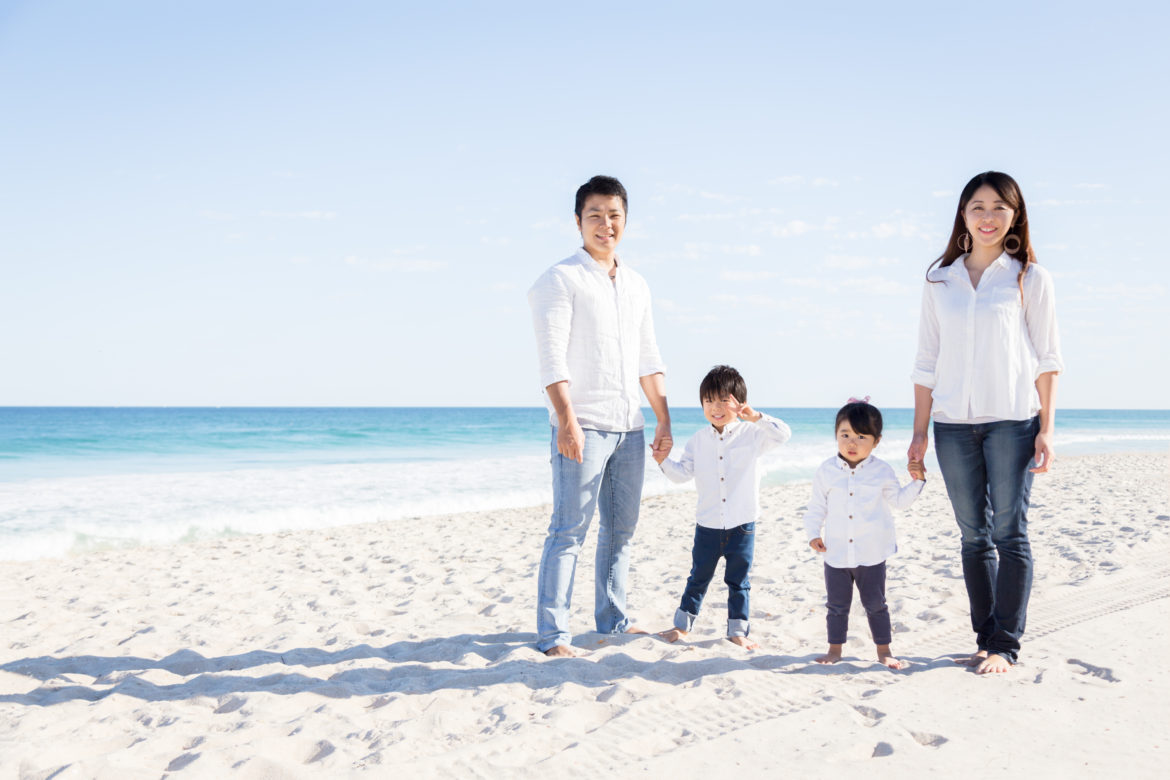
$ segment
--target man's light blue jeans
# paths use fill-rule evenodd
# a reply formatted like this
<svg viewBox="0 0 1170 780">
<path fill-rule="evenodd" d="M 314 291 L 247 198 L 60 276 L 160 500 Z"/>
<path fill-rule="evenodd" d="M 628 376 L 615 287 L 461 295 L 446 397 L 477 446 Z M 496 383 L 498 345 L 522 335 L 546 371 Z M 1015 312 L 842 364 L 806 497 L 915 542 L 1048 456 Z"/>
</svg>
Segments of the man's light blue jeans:
<svg viewBox="0 0 1170 780">
<path fill-rule="evenodd" d="M 569 613 L 577 558 L 596 508 L 601 513 L 596 555 L 595 618 L 597 631 L 601 633 L 621 633 L 631 625 L 626 610 L 626 582 L 629 564 L 629 549 L 638 519 L 644 477 L 646 453 L 643 430 L 616 433 L 585 429 L 583 464 L 559 455 L 557 448 L 557 428 L 552 428 L 551 459 L 553 482 L 553 510 L 539 570 L 537 616 L 538 648 L 542 653 L 554 646 L 570 644 Z"/>
</svg>

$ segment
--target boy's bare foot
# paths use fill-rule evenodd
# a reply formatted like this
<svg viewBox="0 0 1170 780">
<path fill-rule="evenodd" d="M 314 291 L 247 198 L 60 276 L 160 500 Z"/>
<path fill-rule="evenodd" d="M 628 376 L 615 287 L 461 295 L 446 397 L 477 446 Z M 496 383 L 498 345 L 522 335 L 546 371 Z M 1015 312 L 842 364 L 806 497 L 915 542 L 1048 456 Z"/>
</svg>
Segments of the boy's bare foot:
<svg viewBox="0 0 1170 780">
<path fill-rule="evenodd" d="M 988 655 L 975 669 L 976 674 L 989 674 L 1004 673 L 1010 670 L 1012 663 L 1007 659 L 1001 655 L 993 653 Z"/>
<path fill-rule="evenodd" d="M 839 644 L 830 644 L 829 649 L 827 653 L 815 659 L 817 663 L 826 664 L 831 664 L 836 663 L 842 659 L 842 651 L 843 645 Z"/>
<path fill-rule="evenodd" d="M 728 641 L 747 650 L 755 650 L 759 648 L 759 644 L 745 636 L 733 636 L 728 638 Z"/>
<path fill-rule="evenodd" d="M 544 654 L 549 657 L 575 657 L 576 653 L 567 645 L 557 645 L 546 650 Z"/>
<path fill-rule="evenodd" d="M 893 655 L 889 645 L 876 645 L 878 660 L 885 666 L 893 670 L 898 670 L 906 668 L 909 664 L 897 658 Z"/>
<path fill-rule="evenodd" d="M 979 650 L 973 655 L 964 657 L 956 658 L 955 663 L 962 665 L 970 666 L 974 667 L 980 665 L 988 656 L 988 652 L 985 650 Z"/>
<path fill-rule="evenodd" d="M 680 629 L 674 628 L 661 632 L 657 634 L 668 642 L 672 643 L 687 635 L 687 632 Z"/>
</svg>

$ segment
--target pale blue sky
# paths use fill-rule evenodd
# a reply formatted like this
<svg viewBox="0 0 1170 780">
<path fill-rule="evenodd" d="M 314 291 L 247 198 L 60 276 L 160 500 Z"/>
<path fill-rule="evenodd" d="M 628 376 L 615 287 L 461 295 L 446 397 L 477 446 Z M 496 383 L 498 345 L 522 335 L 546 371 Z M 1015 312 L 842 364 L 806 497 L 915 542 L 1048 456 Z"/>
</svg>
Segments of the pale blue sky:
<svg viewBox="0 0 1170 780">
<path fill-rule="evenodd" d="M 635 4 L 284 2 L 0 2 L 0 404 L 325 405 L 541 404 L 526 291 L 539 272 L 576 249 L 572 193 L 592 173 L 616 174 L 630 190 L 631 210 L 622 255 L 649 279 L 672 403 L 695 406 L 698 380 L 713 362 L 739 366 L 761 405 L 835 406 L 854 393 L 887 407 L 912 405 L 910 376 L 923 271 L 943 246 L 963 183 L 990 167 L 1012 173 L 1025 191 L 1040 261 L 1054 273 L 1067 367 L 1058 399 L 1066 407 L 1166 408 L 1167 234 L 1167 14 L 1150 3 L 1070 4 Z"/>
</svg>

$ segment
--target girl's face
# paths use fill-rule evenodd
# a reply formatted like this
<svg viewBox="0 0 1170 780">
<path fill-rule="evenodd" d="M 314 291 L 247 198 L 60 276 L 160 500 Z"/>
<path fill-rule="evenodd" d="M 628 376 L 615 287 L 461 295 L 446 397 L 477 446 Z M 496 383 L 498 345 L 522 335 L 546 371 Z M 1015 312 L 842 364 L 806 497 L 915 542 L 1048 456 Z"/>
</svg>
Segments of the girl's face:
<svg viewBox="0 0 1170 780">
<path fill-rule="evenodd" d="M 843 420 L 837 430 L 837 440 L 839 453 L 851 466 L 855 466 L 869 457 L 880 439 L 866 434 L 859 434 L 853 430 L 848 420 Z"/>
<path fill-rule="evenodd" d="M 991 185 L 983 185 L 974 194 L 964 209 L 963 216 L 968 231 L 972 237 L 974 246 L 982 246 L 986 248 L 994 248 L 1002 245 L 1004 239 L 1013 223 L 1015 213 Z"/>
</svg>

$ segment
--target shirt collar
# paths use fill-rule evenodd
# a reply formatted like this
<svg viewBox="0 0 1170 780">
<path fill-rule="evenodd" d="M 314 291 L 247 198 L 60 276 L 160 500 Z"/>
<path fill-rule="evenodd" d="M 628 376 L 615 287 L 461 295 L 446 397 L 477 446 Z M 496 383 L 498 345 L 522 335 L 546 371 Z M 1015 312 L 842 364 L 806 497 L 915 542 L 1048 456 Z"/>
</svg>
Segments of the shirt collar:
<svg viewBox="0 0 1170 780">
<path fill-rule="evenodd" d="M 597 273 L 608 277 L 608 275 L 592 257 L 584 247 L 580 247 L 575 251 L 574 256 L 578 262 L 591 268 Z M 621 268 L 625 264 L 619 255 L 615 255 L 615 264 L 617 268 Z"/>
<path fill-rule="evenodd" d="M 713 436 L 727 435 L 732 433 L 744 422 L 738 419 L 734 419 L 724 425 L 724 429 L 722 433 L 716 430 L 712 424 L 708 423 L 708 429 Z"/>
<path fill-rule="evenodd" d="M 838 453 L 835 459 L 835 462 L 838 468 L 842 470 L 848 469 L 853 470 L 865 467 L 868 464 L 875 458 L 872 454 L 862 461 L 857 464 L 857 466 L 852 466 Z"/>
<path fill-rule="evenodd" d="M 949 268 L 952 276 L 958 277 L 967 270 L 965 264 L 966 260 L 969 256 L 969 253 L 965 253 L 958 258 Z M 988 266 L 988 270 L 993 266 L 997 266 L 1007 268 L 1012 259 L 1005 251 Z"/>
</svg>

